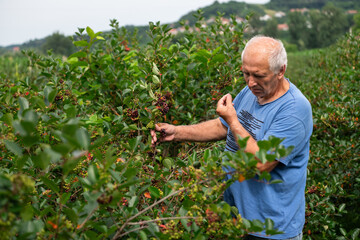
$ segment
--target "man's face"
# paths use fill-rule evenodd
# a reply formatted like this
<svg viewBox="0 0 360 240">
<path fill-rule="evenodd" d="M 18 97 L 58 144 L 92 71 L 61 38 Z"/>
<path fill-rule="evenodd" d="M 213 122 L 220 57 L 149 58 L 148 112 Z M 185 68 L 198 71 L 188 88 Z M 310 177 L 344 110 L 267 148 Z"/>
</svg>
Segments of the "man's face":
<svg viewBox="0 0 360 240">
<path fill-rule="evenodd" d="M 268 58 L 265 54 L 261 54 L 257 51 L 247 51 L 244 56 L 243 61 L 242 69 L 244 76 L 246 82 L 249 88 L 252 92 L 258 99 L 259 103 L 266 102 L 273 97 L 277 91 L 279 87 L 279 79 L 278 74 L 273 73 L 269 67 Z"/>
</svg>

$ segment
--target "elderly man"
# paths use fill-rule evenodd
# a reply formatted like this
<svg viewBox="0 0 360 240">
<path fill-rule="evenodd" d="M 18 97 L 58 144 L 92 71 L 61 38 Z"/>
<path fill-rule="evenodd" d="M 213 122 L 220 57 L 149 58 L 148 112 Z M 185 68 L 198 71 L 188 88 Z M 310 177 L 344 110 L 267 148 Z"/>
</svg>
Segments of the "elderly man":
<svg viewBox="0 0 360 240">
<path fill-rule="evenodd" d="M 267 218 L 273 219 L 276 228 L 284 233 L 268 237 L 264 233 L 248 235 L 246 239 L 302 239 L 302 231 L 305 220 L 305 197 L 306 169 L 309 156 L 309 141 L 312 131 L 312 118 L 311 105 L 294 84 L 284 77 L 287 65 L 287 57 L 285 49 L 281 41 L 269 37 L 257 36 L 249 40 L 242 53 L 242 69 L 247 86 L 239 93 L 233 101 L 230 94 L 223 96 L 217 104 L 217 111 L 219 118 L 194 125 L 178 126 L 163 123 L 156 127 L 156 131 L 165 130 L 165 135 L 159 141 L 210 141 L 226 139 L 225 151 L 238 151 L 236 136 L 249 137 L 245 151 L 255 154 L 259 149 L 257 141 L 267 139 L 271 136 L 285 139 L 282 143 L 285 147 L 294 146 L 293 152 L 285 158 L 263 164 L 259 162 L 256 167 L 261 171 L 269 171 L 273 179 L 280 179 L 284 182 L 277 184 L 265 184 L 257 180 L 257 176 L 253 179 L 234 183 L 224 192 L 224 198 L 227 203 L 238 208 L 240 214 L 245 218 L 251 220 L 258 219 L 263 221 Z M 151 131 L 153 145 L 158 140 L 155 131 Z"/>
</svg>

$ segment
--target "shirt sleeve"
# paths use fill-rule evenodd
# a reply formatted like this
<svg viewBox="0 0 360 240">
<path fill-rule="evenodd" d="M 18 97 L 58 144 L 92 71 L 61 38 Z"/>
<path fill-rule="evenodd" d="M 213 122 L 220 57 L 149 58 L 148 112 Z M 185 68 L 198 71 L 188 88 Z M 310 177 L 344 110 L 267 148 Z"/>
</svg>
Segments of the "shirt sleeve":
<svg viewBox="0 0 360 240">
<path fill-rule="evenodd" d="M 277 119 L 271 124 L 271 126 L 265 134 L 263 140 L 267 140 L 270 136 L 274 136 L 278 138 L 284 139 L 281 144 L 287 147 L 293 146 L 294 148 L 290 154 L 284 158 L 279 160 L 279 161 L 285 165 L 287 165 L 291 159 L 293 159 L 296 154 L 302 149 L 305 143 L 306 134 L 305 127 L 302 121 L 295 116 L 284 116 Z"/>
</svg>

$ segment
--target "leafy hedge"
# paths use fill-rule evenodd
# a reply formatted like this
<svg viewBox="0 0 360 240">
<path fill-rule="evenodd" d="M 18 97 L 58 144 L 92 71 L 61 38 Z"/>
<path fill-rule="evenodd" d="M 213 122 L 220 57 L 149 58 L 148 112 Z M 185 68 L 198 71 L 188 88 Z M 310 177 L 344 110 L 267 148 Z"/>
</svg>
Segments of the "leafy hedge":
<svg viewBox="0 0 360 240">
<path fill-rule="evenodd" d="M 135 35 L 131 35 L 115 21 L 111 21 L 112 32 L 108 34 L 96 33 L 90 28 L 79 29 L 78 39 L 74 44 L 79 50 L 65 60 L 51 54 L 43 56 L 30 52 L 25 53 L 27 61 L 16 59 L 12 56 L 0 58 L 0 69 L 13 69 L 0 75 L 0 132 L 0 239 L 118 239 L 122 238 L 137 239 L 157 238 L 164 239 L 224 239 L 244 236 L 249 232 L 265 231 L 269 234 L 276 234 L 272 220 L 268 218 L 265 222 L 245 220 L 238 215 L 236 210 L 222 201 L 222 192 L 235 179 L 242 181 L 257 174 L 255 157 L 240 151 L 235 154 L 227 154 L 227 161 L 223 161 L 223 143 L 167 143 L 151 147 L 149 130 L 158 122 L 163 121 L 175 124 L 190 124 L 216 117 L 214 106 L 223 94 L 230 92 L 233 96 L 245 85 L 242 79 L 240 55 L 244 40 L 243 33 L 246 26 L 233 20 L 231 24 L 222 24 L 219 17 L 216 23 L 206 28 L 202 27 L 202 16 L 198 14 L 197 31 L 187 30 L 183 39 L 175 42 L 168 26 L 150 22 L 148 34 L 151 40 L 145 47 L 140 47 Z M 318 66 L 309 66 L 309 80 L 297 82 L 313 104 L 315 128 L 312 141 L 307 194 L 308 204 L 306 232 L 309 239 L 318 239 L 343 235 L 347 238 L 357 237 L 359 220 L 353 210 L 358 207 L 359 186 L 358 173 L 359 144 L 358 121 L 359 106 L 356 85 L 359 78 L 358 57 L 355 46 L 360 41 L 353 36 L 337 47 L 333 57 L 319 55 Z M 263 162 L 289 153 L 280 144 L 280 139 L 273 138 L 260 144 L 262 153 L 274 149 L 274 155 L 257 154 Z M 232 180 L 224 183 L 222 166 L 231 166 L 235 169 Z M 268 173 L 261 174 L 264 184 L 271 184 Z M 340 67 L 327 73 L 335 63 Z M 344 222 L 340 216 L 352 219 Z M 322 86 L 314 89 L 314 83 Z M 244 139 L 239 144 L 246 144 Z"/>
</svg>

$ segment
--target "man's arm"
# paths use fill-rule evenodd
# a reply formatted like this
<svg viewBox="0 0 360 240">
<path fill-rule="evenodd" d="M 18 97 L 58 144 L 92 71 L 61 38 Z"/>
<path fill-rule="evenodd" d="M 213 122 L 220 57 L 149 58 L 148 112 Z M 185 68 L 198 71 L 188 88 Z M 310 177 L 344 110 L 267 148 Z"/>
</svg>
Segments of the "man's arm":
<svg viewBox="0 0 360 240">
<path fill-rule="evenodd" d="M 247 143 L 247 147 L 246 145 L 245 151 L 250 153 L 255 154 L 259 149 L 257 142 L 246 130 L 239 121 L 237 117 L 236 111 L 232 103 L 232 98 L 230 94 L 227 94 L 220 99 L 217 106 L 216 110 L 219 116 L 223 118 L 227 123 L 236 140 L 238 135 L 243 138 L 249 137 Z M 260 172 L 265 171 L 270 172 L 278 165 L 279 161 L 274 161 L 272 162 L 268 162 L 264 164 L 260 162 L 257 163 L 257 167 Z"/>
<path fill-rule="evenodd" d="M 202 142 L 215 141 L 225 139 L 227 132 L 227 128 L 221 122 L 219 118 L 193 125 L 181 125 L 177 126 L 165 123 L 155 124 L 155 131 L 162 132 L 160 135 L 160 141 L 183 141 Z M 158 140 L 156 134 L 154 130 L 151 131 L 152 141 L 153 146 Z"/>
</svg>

